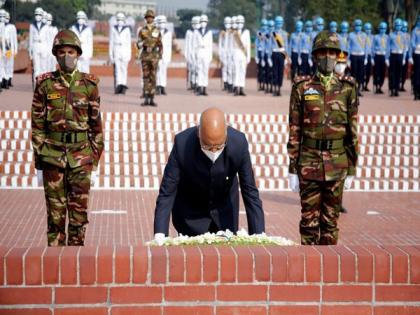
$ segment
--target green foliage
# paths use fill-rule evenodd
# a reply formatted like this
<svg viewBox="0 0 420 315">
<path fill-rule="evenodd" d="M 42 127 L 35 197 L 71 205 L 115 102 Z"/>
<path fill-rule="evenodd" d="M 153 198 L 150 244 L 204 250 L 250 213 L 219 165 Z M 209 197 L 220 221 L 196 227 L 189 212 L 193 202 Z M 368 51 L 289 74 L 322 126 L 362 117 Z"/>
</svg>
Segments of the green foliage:
<svg viewBox="0 0 420 315">
<path fill-rule="evenodd" d="M 193 16 L 200 16 L 202 13 L 202 11 L 194 9 L 179 9 L 181 10 L 177 10 L 177 15 L 179 19 L 180 25 L 177 31 L 178 31 L 182 37 L 191 26 L 191 20 Z"/>
</svg>

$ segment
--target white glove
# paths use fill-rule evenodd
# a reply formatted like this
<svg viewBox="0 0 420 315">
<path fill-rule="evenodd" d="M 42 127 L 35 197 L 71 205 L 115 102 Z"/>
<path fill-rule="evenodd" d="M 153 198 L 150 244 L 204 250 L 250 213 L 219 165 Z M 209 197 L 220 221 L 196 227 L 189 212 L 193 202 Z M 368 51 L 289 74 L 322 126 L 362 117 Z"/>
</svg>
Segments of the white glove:
<svg viewBox="0 0 420 315">
<path fill-rule="evenodd" d="M 154 235 L 154 239 L 158 245 L 158 246 L 162 246 L 164 243 L 166 238 L 164 233 L 157 233 Z"/>
<path fill-rule="evenodd" d="M 364 60 L 364 65 L 366 66 L 368 62 L 368 59 L 366 57 Z"/>
<path fill-rule="evenodd" d="M 91 177 L 90 182 L 91 186 L 94 186 L 96 181 L 96 176 L 97 178 L 96 173 L 96 171 L 92 171 L 91 173 Z"/>
<path fill-rule="evenodd" d="M 349 59 L 347 62 L 347 65 L 350 69 L 351 65 L 351 61 Z"/>
<path fill-rule="evenodd" d="M 287 57 L 286 59 L 285 57 L 284 66 L 287 66 L 289 62 Z"/>
<path fill-rule="evenodd" d="M 298 57 L 298 65 L 300 66 L 302 64 L 302 60 L 301 57 Z"/>
<path fill-rule="evenodd" d="M 265 67 L 266 64 L 264 59 L 262 59 L 261 62 L 261 66 L 264 67 Z"/>
<path fill-rule="evenodd" d="M 115 62 L 114 58 L 110 56 L 110 58 L 109 59 L 111 64 L 114 64 Z"/>
<path fill-rule="evenodd" d="M 38 186 L 43 187 L 43 171 L 41 170 L 37 170 L 37 182 Z"/>
<path fill-rule="evenodd" d="M 403 67 L 406 63 L 406 60 L 407 59 L 403 58 L 402 63 Z"/>
<path fill-rule="evenodd" d="M 371 61 L 372 66 L 374 66 L 375 65 L 374 58 L 372 58 Z"/>
<path fill-rule="evenodd" d="M 289 188 L 294 192 L 299 192 L 299 180 L 298 175 L 294 174 L 289 174 L 288 176 L 289 184 Z"/>
<path fill-rule="evenodd" d="M 258 65 L 260 61 L 258 57 L 255 57 L 255 61 L 257 65 Z"/>
<path fill-rule="evenodd" d="M 267 62 L 270 68 L 273 67 L 273 62 L 271 58 L 268 58 Z"/>
<path fill-rule="evenodd" d="M 344 187 L 346 189 L 350 189 L 354 178 L 354 176 L 348 176 L 345 178 Z"/>
<path fill-rule="evenodd" d="M 390 64 L 389 60 L 385 60 L 385 63 L 388 68 L 390 65 Z"/>
<path fill-rule="evenodd" d="M 312 59 L 308 59 L 308 63 L 311 68 L 313 66 L 313 62 Z"/>
<path fill-rule="evenodd" d="M 413 58 L 409 58 L 409 62 L 412 66 L 414 62 L 413 59 Z"/>
</svg>

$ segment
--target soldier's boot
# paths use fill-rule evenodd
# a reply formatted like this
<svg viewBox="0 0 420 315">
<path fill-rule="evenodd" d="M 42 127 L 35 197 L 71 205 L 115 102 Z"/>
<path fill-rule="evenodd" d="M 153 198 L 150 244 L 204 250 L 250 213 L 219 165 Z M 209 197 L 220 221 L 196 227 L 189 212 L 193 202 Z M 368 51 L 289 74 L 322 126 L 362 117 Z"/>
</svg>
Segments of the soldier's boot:
<svg viewBox="0 0 420 315">
<path fill-rule="evenodd" d="M 203 87 L 202 90 L 202 95 L 204 96 L 208 96 L 208 94 L 206 90 L 206 87 Z"/>
<path fill-rule="evenodd" d="M 234 89 L 233 84 L 229 84 L 228 88 L 228 92 L 230 93 L 234 93 Z"/>
<path fill-rule="evenodd" d="M 223 87 L 222 91 L 226 91 L 227 87 L 227 83 L 225 82 L 223 82 Z"/>
<path fill-rule="evenodd" d="M 9 89 L 7 82 L 7 81 L 4 77 L 2 80 L 2 84 L 1 84 L 3 89 Z"/>
<path fill-rule="evenodd" d="M 342 206 L 340 210 L 341 213 L 348 213 L 347 209 L 343 206 Z"/>
<path fill-rule="evenodd" d="M 398 89 L 395 89 L 394 92 L 394 96 L 398 97 L 399 96 L 399 92 Z"/>
<path fill-rule="evenodd" d="M 144 100 L 141 104 L 141 106 L 148 106 L 149 104 L 149 97 L 146 93 L 144 96 Z"/>
<path fill-rule="evenodd" d="M 201 95 L 202 87 L 197 85 L 195 89 L 195 95 L 200 96 Z"/>
<path fill-rule="evenodd" d="M 9 78 L 8 83 L 9 87 L 13 87 L 12 80 L 13 79 Z"/>
<path fill-rule="evenodd" d="M 156 95 L 161 95 L 162 94 L 161 91 L 161 86 L 157 86 L 156 89 Z"/>
<path fill-rule="evenodd" d="M 126 93 L 126 89 L 127 91 L 128 87 L 124 85 L 121 85 L 121 92 L 120 93 L 125 95 Z"/>
<path fill-rule="evenodd" d="M 120 94 L 121 89 L 120 91 L 120 89 L 121 85 L 118 85 L 115 87 L 114 94 Z"/>
<path fill-rule="evenodd" d="M 165 96 L 167 95 L 166 90 L 166 88 L 164 87 L 162 87 L 162 95 L 166 95 Z"/>
<path fill-rule="evenodd" d="M 246 92 L 245 94 L 244 89 L 245 88 L 241 87 L 239 89 L 239 95 L 242 96 L 246 96 Z"/>
<path fill-rule="evenodd" d="M 238 87 L 234 87 L 234 96 L 239 96 L 239 88 Z"/>
<path fill-rule="evenodd" d="M 158 104 L 154 102 L 154 95 L 151 95 L 149 99 L 149 104 L 148 105 L 156 107 L 157 105 Z"/>
</svg>

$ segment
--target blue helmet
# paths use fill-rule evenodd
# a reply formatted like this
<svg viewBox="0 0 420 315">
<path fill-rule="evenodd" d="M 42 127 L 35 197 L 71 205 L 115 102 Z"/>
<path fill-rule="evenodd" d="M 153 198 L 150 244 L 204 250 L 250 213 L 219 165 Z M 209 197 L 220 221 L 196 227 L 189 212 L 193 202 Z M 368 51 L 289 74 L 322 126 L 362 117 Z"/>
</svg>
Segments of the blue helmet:
<svg viewBox="0 0 420 315">
<path fill-rule="evenodd" d="M 379 25 L 379 30 L 385 32 L 386 32 L 387 28 L 387 23 L 385 22 L 381 22 Z"/>
<path fill-rule="evenodd" d="M 420 24 L 420 15 L 417 16 L 416 25 L 419 26 Z"/>
<path fill-rule="evenodd" d="M 266 19 L 262 19 L 261 21 L 261 25 L 262 27 L 267 26 L 268 23 Z"/>
<path fill-rule="evenodd" d="M 268 20 L 268 23 L 267 24 L 269 28 L 273 28 L 275 24 L 273 20 Z"/>
<path fill-rule="evenodd" d="M 276 26 L 283 26 L 284 22 L 284 20 L 282 16 L 276 16 L 274 21 Z"/>
<path fill-rule="evenodd" d="M 401 30 L 402 26 L 402 20 L 399 18 L 398 18 L 394 20 L 394 30 L 399 31 Z"/>
<path fill-rule="evenodd" d="M 338 26 L 336 21 L 331 21 L 329 25 L 329 30 L 332 32 L 337 32 L 337 28 Z"/>
<path fill-rule="evenodd" d="M 408 22 L 404 20 L 402 23 L 402 31 L 404 32 L 408 32 Z"/>
<path fill-rule="evenodd" d="M 370 31 L 372 30 L 372 26 L 371 23 L 367 22 L 364 24 L 364 28 L 365 32 Z"/>
<path fill-rule="evenodd" d="M 342 33 L 347 33 L 349 29 L 349 23 L 347 21 L 343 21 L 340 25 L 340 29 Z"/>
<path fill-rule="evenodd" d="M 305 30 L 309 32 L 311 32 L 313 29 L 313 24 L 311 20 L 309 20 L 305 22 Z"/>
<path fill-rule="evenodd" d="M 296 22 L 295 27 L 297 32 L 301 32 L 303 28 L 303 22 L 299 20 L 299 21 Z"/>
<path fill-rule="evenodd" d="M 322 17 L 318 17 L 315 22 L 316 24 L 317 29 L 318 31 L 322 31 L 324 28 L 324 19 Z"/>
</svg>

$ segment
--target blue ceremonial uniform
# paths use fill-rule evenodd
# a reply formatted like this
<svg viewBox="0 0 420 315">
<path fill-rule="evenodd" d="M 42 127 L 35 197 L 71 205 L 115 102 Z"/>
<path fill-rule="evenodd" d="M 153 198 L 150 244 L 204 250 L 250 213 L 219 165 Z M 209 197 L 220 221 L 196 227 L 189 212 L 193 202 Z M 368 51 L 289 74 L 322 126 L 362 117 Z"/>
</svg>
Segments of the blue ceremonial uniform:
<svg viewBox="0 0 420 315">
<path fill-rule="evenodd" d="M 348 39 L 348 51 L 350 56 L 351 68 L 351 74 L 356 80 L 358 84 L 359 92 L 364 82 L 364 73 L 365 69 L 364 66 L 366 58 L 366 54 L 367 44 L 366 46 L 367 37 L 365 33 L 361 31 L 356 32 L 350 32 Z"/>
<path fill-rule="evenodd" d="M 265 51 L 266 39 L 264 29 L 260 29 L 257 33 L 257 35 L 255 41 L 255 56 L 257 56 L 257 70 L 258 72 L 257 79 L 259 86 L 259 90 L 264 90 L 265 76 L 265 66 L 266 68 Z"/>
<path fill-rule="evenodd" d="M 392 31 L 389 36 L 389 42 L 387 55 L 387 59 L 389 59 L 390 66 L 389 69 L 389 89 L 391 93 L 391 96 L 398 96 L 399 94 L 398 92 L 400 88 L 401 76 L 402 72 L 403 60 L 405 53 L 404 34 L 400 31 Z"/>
<path fill-rule="evenodd" d="M 291 57 L 291 63 L 292 61 L 291 68 L 291 77 L 292 79 L 296 76 L 295 75 L 299 73 L 299 66 L 300 68 L 299 61 L 299 54 L 300 50 L 301 40 L 303 33 L 301 32 L 295 32 L 291 34 L 290 38 L 290 42 L 289 49 L 290 49 L 289 53 Z"/>
<path fill-rule="evenodd" d="M 413 80 L 412 84 L 413 84 L 414 99 L 416 100 L 420 100 L 420 18 L 418 18 L 418 22 L 416 27 L 413 30 L 411 36 L 411 47 L 413 62 L 413 75 L 412 80 Z"/>
<path fill-rule="evenodd" d="M 371 64 L 372 56 L 372 52 L 373 36 L 370 31 L 371 30 L 366 30 L 366 54 L 365 63 L 366 63 L 365 67 L 364 84 L 364 91 L 369 91 L 368 86 L 372 72 L 372 62 Z"/>
<path fill-rule="evenodd" d="M 412 54 L 411 51 L 410 38 L 410 34 L 408 33 L 408 29 L 403 29 L 404 43 L 405 49 L 405 53 L 403 57 L 404 63 L 402 69 L 402 73 L 400 91 L 405 91 L 404 85 L 407 78 L 408 72 L 409 57 L 410 59 Z"/>
<path fill-rule="evenodd" d="M 301 38 L 299 54 L 302 61 L 299 71 L 299 75 L 311 75 L 311 66 L 312 60 L 311 56 L 312 52 L 312 43 L 313 45 L 312 37 L 312 33 L 311 29 L 306 28 L 305 32 L 303 33 L 302 34 Z"/>
<path fill-rule="evenodd" d="M 274 96 L 280 96 L 280 89 L 282 85 L 283 81 L 284 68 L 285 64 L 285 60 L 287 56 L 288 46 L 288 37 L 287 32 L 281 29 L 277 29 L 271 33 L 271 50 L 272 54 L 271 56 L 273 63 L 273 83 L 275 91 L 274 92 Z"/>
<path fill-rule="evenodd" d="M 383 33 L 384 34 L 378 34 L 374 36 L 372 47 L 372 52 L 374 68 L 374 74 L 373 81 L 375 88 L 375 93 L 379 94 L 383 93 L 381 89 L 384 82 L 386 70 L 386 56 L 388 48 L 389 39 L 387 34 Z"/>
</svg>

